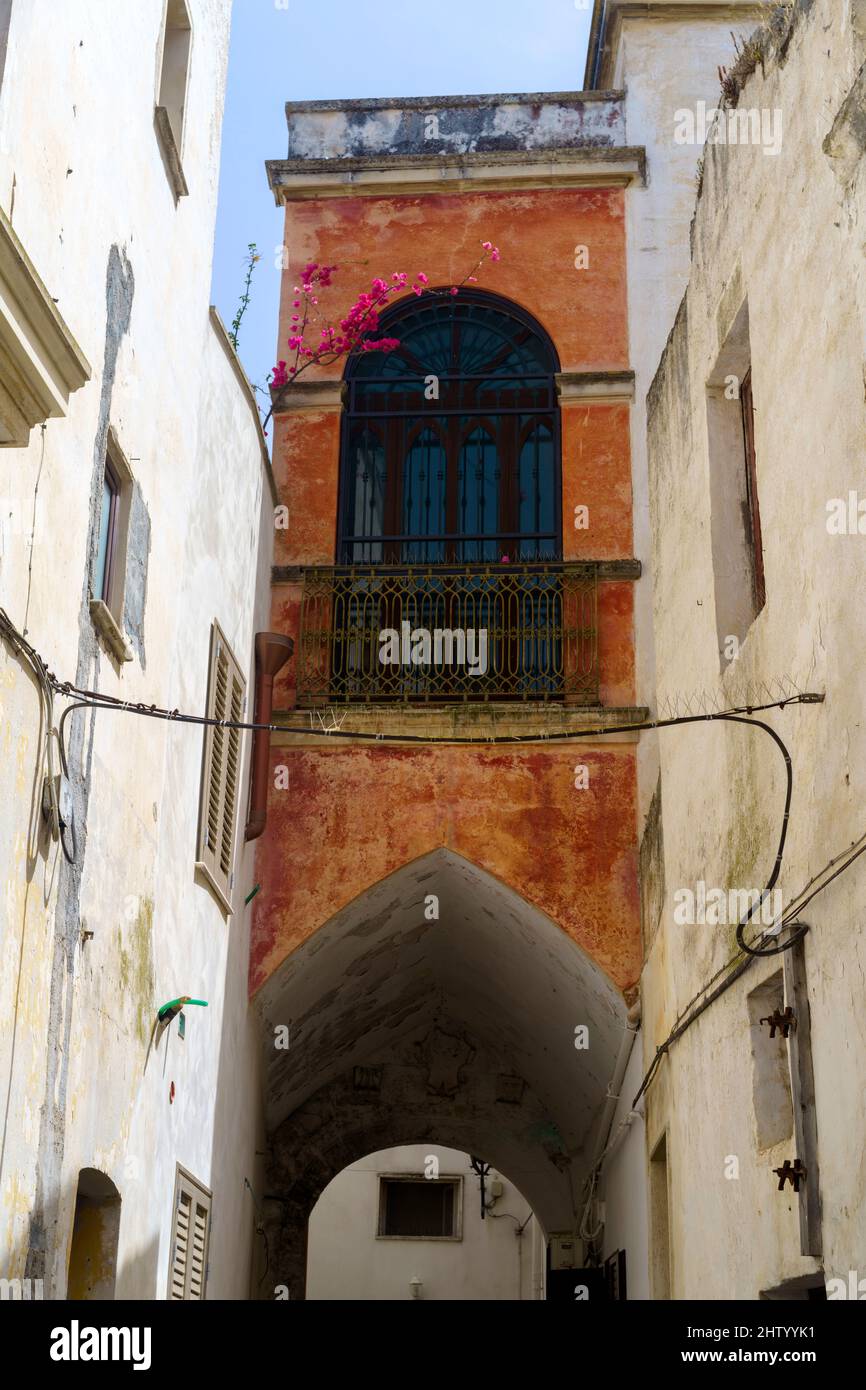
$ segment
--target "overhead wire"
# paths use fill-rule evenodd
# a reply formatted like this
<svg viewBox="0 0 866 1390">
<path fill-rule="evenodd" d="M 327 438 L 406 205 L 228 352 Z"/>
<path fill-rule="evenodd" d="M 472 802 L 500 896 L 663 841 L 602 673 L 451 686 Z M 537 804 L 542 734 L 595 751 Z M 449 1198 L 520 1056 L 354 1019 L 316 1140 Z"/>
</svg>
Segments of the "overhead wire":
<svg viewBox="0 0 866 1390">
<path fill-rule="evenodd" d="M 685 725 L 714 722 L 730 722 L 758 728 L 774 740 L 783 758 L 786 778 L 785 802 L 776 856 L 767 885 L 736 927 L 737 944 L 745 958 L 710 996 L 704 991 L 731 965 L 730 961 L 698 994 L 689 1009 L 705 994 L 701 1004 L 678 1021 L 668 1038 L 659 1048 L 633 1104 L 637 1104 L 671 1045 L 720 994 L 737 979 L 754 959 L 776 955 L 790 949 L 809 929 L 788 915 L 747 943 L 744 931 L 777 882 L 781 870 L 789 822 L 793 783 L 792 761 L 783 740 L 769 724 L 751 717 L 755 714 L 796 705 L 824 702 L 823 693 L 799 692 L 759 704 L 746 704 L 726 710 L 620 724 L 526 734 L 463 735 L 393 734 L 379 731 L 345 730 L 340 726 L 304 729 L 293 725 L 230 720 L 187 714 L 143 702 L 129 702 L 58 679 L 16 629 L 4 611 L 0 609 L 0 627 L 26 654 L 48 690 L 74 700 L 62 713 L 56 734 L 65 775 L 69 775 L 64 738 L 65 721 L 76 708 L 111 709 L 174 722 L 311 737 L 333 738 L 336 733 L 343 740 L 408 744 L 509 745 L 568 742 L 590 737 L 614 736 L 629 732 L 647 732 Z M 761 945 L 765 937 L 788 928 L 788 936 L 774 946 Z M 51 778 L 52 805 L 58 827 L 60 822 Z M 837 871 L 843 873 L 856 854 Z"/>
<path fill-rule="evenodd" d="M 0 633 L 29 665 L 35 676 L 40 699 L 40 705 L 45 721 L 45 760 L 48 769 L 47 782 L 51 821 L 51 832 L 53 838 L 62 840 L 60 816 L 54 770 L 53 747 L 54 731 L 54 679 L 40 655 L 24 635 L 12 624 L 4 610 L 0 609 Z"/>
</svg>

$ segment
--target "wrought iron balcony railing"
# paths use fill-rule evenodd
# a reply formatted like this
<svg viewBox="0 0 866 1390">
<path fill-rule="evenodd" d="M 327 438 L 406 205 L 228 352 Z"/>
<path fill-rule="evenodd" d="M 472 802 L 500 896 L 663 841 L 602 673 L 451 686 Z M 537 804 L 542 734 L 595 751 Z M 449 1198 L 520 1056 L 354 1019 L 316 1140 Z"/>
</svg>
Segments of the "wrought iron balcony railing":
<svg viewBox="0 0 866 1390">
<path fill-rule="evenodd" d="M 529 563 L 403 566 L 353 566 L 303 569 L 297 680 L 298 704 L 305 707 L 331 703 L 433 702 L 515 700 L 598 704 L 597 613 L 597 568 L 596 564 L 537 561 Z"/>
</svg>

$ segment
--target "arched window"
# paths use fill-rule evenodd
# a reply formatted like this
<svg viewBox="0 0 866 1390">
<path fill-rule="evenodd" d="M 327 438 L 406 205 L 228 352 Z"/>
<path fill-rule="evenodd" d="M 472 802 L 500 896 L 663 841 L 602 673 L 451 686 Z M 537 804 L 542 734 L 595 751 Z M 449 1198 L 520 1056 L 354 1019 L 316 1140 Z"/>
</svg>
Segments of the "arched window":
<svg viewBox="0 0 866 1390">
<path fill-rule="evenodd" d="M 354 359 L 347 372 L 348 398 L 343 428 L 338 564 L 444 564 L 555 559 L 561 549 L 559 417 L 554 378 L 559 366 L 554 346 L 539 325 L 515 305 L 483 292 L 461 290 L 459 294 L 406 300 L 384 315 L 376 335 L 400 338 L 400 348 L 389 354 L 374 353 Z"/>
</svg>

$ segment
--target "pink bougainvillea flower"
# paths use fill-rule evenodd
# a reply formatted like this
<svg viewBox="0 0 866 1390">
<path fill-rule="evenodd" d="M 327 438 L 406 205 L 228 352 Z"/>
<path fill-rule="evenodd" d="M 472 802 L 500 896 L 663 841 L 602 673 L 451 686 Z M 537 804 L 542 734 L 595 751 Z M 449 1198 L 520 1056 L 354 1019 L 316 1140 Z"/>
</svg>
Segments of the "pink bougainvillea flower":
<svg viewBox="0 0 866 1390">
<path fill-rule="evenodd" d="M 369 291 L 359 291 L 342 319 L 332 320 L 327 313 L 316 312 L 321 291 L 330 287 L 338 266 L 309 262 L 302 269 L 294 289 L 287 344 L 293 356 L 291 366 L 280 360 L 269 378 L 271 387 L 277 390 L 314 365 L 332 363 L 342 357 L 369 352 L 392 353 L 401 346 L 399 339 L 375 336 L 380 323 L 380 315 L 394 299 L 410 289 L 420 298 L 429 284 L 428 274 L 420 271 L 411 283 L 408 274 L 402 271 L 391 272 L 389 281 L 379 276 L 371 280 Z M 481 242 L 484 253 L 474 270 L 487 259 L 495 261 L 500 259 L 499 249 L 489 241 Z M 469 274 L 447 292 L 456 297 L 462 285 L 479 283 L 476 274 Z M 312 319 L 318 328 L 318 342 L 309 347 L 306 333 Z M 509 556 L 502 555 L 502 563 L 509 563 Z"/>
</svg>

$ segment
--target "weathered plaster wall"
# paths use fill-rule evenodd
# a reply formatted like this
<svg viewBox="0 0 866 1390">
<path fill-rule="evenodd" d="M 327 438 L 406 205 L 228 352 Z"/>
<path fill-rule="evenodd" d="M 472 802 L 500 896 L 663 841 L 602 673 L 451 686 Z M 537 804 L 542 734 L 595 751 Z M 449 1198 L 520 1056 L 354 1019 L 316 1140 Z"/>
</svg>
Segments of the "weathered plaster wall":
<svg viewBox="0 0 866 1390">
<path fill-rule="evenodd" d="M 803 0 L 790 39 L 745 81 L 739 106 L 783 110 L 782 152 L 770 158 L 757 146 L 709 146 L 694 227 L 691 283 L 647 401 L 659 699 L 679 691 L 722 688 L 732 704 L 750 686 L 787 677 L 826 696 L 826 703 L 769 715 L 794 759 L 794 801 L 780 888 L 786 901 L 863 833 L 864 723 L 861 692 L 862 610 L 856 599 L 866 578 L 862 535 L 829 535 L 827 502 L 857 489 L 862 475 L 866 293 L 863 253 L 866 182 L 862 130 L 842 113 L 866 57 L 862 6 Z M 752 1045 L 746 995 L 779 968 L 779 959 L 757 963 L 674 1045 L 648 1095 L 647 1122 L 650 1149 L 666 1129 L 672 1203 L 673 1297 L 744 1298 L 816 1268 L 800 1251 L 796 1197 L 779 1193 L 771 1168 L 794 1153 L 792 1140 L 759 1151 L 754 1110 Z M 693 995 L 733 954 L 733 927 L 675 926 L 673 893 L 702 879 L 711 887 L 761 888 L 769 875 L 781 822 L 784 788 L 782 761 L 768 738 L 756 731 L 719 724 L 661 734 L 665 898 L 643 978 L 645 1064 Z M 807 907 L 806 957 L 814 1057 L 825 1271 L 832 1278 L 866 1264 L 866 1183 L 861 1095 L 866 1045 L 861 1004 L 864 972 L 862 870 L 856 865 Z M 748 297 L 758 476 L 767 598 L 735 661 L 720 679 L 711 539 L 711 496 L 706 385 L 733 317 Z M 739 1178 L 725 1178 L 729 1157 L 739 1161 Z"/>
<path fill-rule="evenodd" d="M 579 1217 L 577 1206 L 600 1135 L 627 1014 L 619 989 L 557 923 L 496 878 L 452 850 L 436 848 L 363 890 L 285 958 L 255 997 L 261 1019 L 266 1116 L 269 1130 L 267 1187 L 271 1280 L 293 1286 L 303 1278 L 307 1215 L 333 1176 L 374 1149 L 415 1141 L 418 1135 L 482 1156 L 510 1175 L 548 1231 L 572 1230 Z"/>
<path fill-rule="evenodd" d="M 301 267 L 310 261 L 344 266 L 329 293 L 341 304 L 348 293 L 380 274 L 389 277 L 393 270 L 425 271 L 432 285 L 453 285 L 464 278 L 481 254 L 480 243 L 488 239 L 501 248 L 501 262 L 485 265 L 479 285 L 520 304 L 540 321 L 556 343 L 563 371 L 621 369 L 628 367 L 625 281 L 623 275 L 625 248 L 624 194 L 622 188 L 587 188 L 354 197 L 297 201 L 287 204 L 285 235 L 288 263 L 282 289 L 278 343 L 286 343 L 295 284 Z M 587 270 L 575 270 L 575 246 L 590 242 L 597 252 Z M 324 368 L 318 375 L 334 375 Z"/>
<path fill-rule="evenodd" d="M 251 990 L 258 990 L 285 957 L 352 898 L 406 863 L 440 846 L 451 849 L 493 874 L 552 917 L 624 989 L 633 984 L 640 970 L 636 862 L 633 819 L 634 760 L 631 746 L 557 749 L 475 749 L 456 746 L 299 749 L 272 747 L 272 765 L 289 767 L 289 789 L 275 789 L 276 773 L 270 779 L 268 845 L 258 867 L 264 890 L 256 913 L 251 961 Z M 589 789 L 576 790 L 574 768 L 577 760 L 589 767 Z"/>
<path fill-rule="evenodd" d="M 645 398 L 689 275 L 689 227 L 696 196 L 696 170 L 702 146 L 676 143 L 677 111 L 694 110 L 701 100 L 712 110 L 719 96 L 718 65 L 731 62 L 731 31 L 748 34 L 754 26 L 756 6 L 741 2 L 725 6 L 690 4 L 681 16 L 669 5 L 624 12 L 614 51 L 607 56 L 611 75 L 603 77 L 627 92 L 625 103 L 626 143 L 646 148 L 647 174 L 645 183 L 631 185 L 626 196 L 629 357 L 635 376 L 631 459 L 634 553 L 644 566 L 641 580 L 635 587 L 635 654 L 637 673 L 637 703 L 653 706 L 655 698 L 655 662 L 653 638 L 653 580 L 647 475 Z M 658 777 L 657 751 L 652 741 L 643 739 L 638 751 L 639 821 L 641 833 Z"/>
<path fill-rule="evenodd" d="M 217 617 L 250 677 L 253 628 L 267 625 L 255 583 L 269 563 L 270 523 L 260 543 L 261 512 L 269 486 L 256 418 L 208 310 L 219 141 L 229 33 L 230 0 L 203 0 L 193 5 L 195 34 L 182 157 L 192 193 L 175 204 L 152 123 L 162 5 L 127 7 L 109 24 L 100 6 L 35 1 L 14 6 L 0 105 L 0 202 L 94 369 L 93 379 L 71 398 L 68 416 L 33 432 L 29 448 L 0 451 L 4 523 L 0 567 L 3 606 L 58 675 L 127 699 L 194 711 L 205 708 L 210 624 Z M 0 652 L 0 752 L 6 786 L 0 830 L 6 909 L 0 942 L 0 1081 L 5 1116 L 0 1181 L 0 1244 L 4 1275 L 44 1277 L 46 1296 L 63 1295 L 78 1171 L 89 1166 L 109 1174 L 121 1195 L 118 1296 L 154 1297 L 165 1289 L 175 1161 L 180 1160 L 207 1185 L 212 1176 L 213 1111 L 230 926 L 220 907 L 194 876 L 202 732 L 118 713 L 76 714 L 67 723 L 78 838 L 77 864 L 69 866 L 40 828 L 43 733 L 34 683 L 5 645 Z M 135 658 L 121 667 L 107 652 L 91 623 L 88 605 L 108 425 L 129 461 L 135 480 L 125 612 Z M 185 1043 L 173 1029 L 148 1051 L 156 1007 L 183 991 L 210 1001 L 189 1019 Z"/>
<path fill-rule="evenodd" d="M 271 790 L 271 824 L 259 871 L 267 888 L 257 907 L 251 987 L 257 990 L 285 956 L 354 896 L 410 860 L 439 846 L 452 847 L 549 911 L 625 987 L 633 980 L 637 961 L 633 752 L 628 746 L 594 751 L 589 759 L 595 792 L 584 805 L 574 786 L 575 754 L 534 750 L 496 753 L 452 748 L 293 750 L 292 742 L 273 751 L 274 765 L 289 766 L 290 791 Z M 433 284 L 450 284 L 468 273 L 485 239 L 500 245 L 503 260 L 483 270 L 482 285 L 532 312 L 553 338 L 563 371 L 626 371 L 624 196 L 620 188 L 589 187 L 501 192 L 322 198 L 287 203 L 286 238 L 289 265 L 281 298 L 280 341 L 286 338 L 297 271 L 308 260 L 345 267 L 336 282 L 350 287 L 399 267 L 423 269 Z M 629 422 L 626 405 L 583 401 L 563 405 L 563 550 L 566 558 L 621 559 L 631 556 Z M 275 425 L 275 471 L 289 510 L 289 528 L 278 532 L 276 558 L 282 565 L 331 564 L 335 556 L 340 420 L 338 400 L 328 407 L 280 410 Z M 598 595 L 603 702 L 623 706 L 633 702 L 633 614 L 630 582 L 603 582 Z M 274 588 L 273 627 L 297 635 L 300 587 L 281 577 Z M 277 706 L 295 705 L 293 662 L 276 682 Z M 579 502 L 590 506 L 590 529 L 576 531 L 570 521 Z M 589 270 L 575 270 L 575 246 L 594 247 Z M 612 884 L 604 882 L 604 866 L 612 870 Z"/>
<path fill-rule="evenodd" d="M 621 100 L 615 94 L 542 93 L 480 97 L 452 96 L 394 100 L 389 98 L 295 103 L 287 103 L 288 159 L 335 159 L 424 153 L 443 155 L 519 149 L 571 149 L 589 146 L 622 146 L 624 123 Z"/>
</svg>

